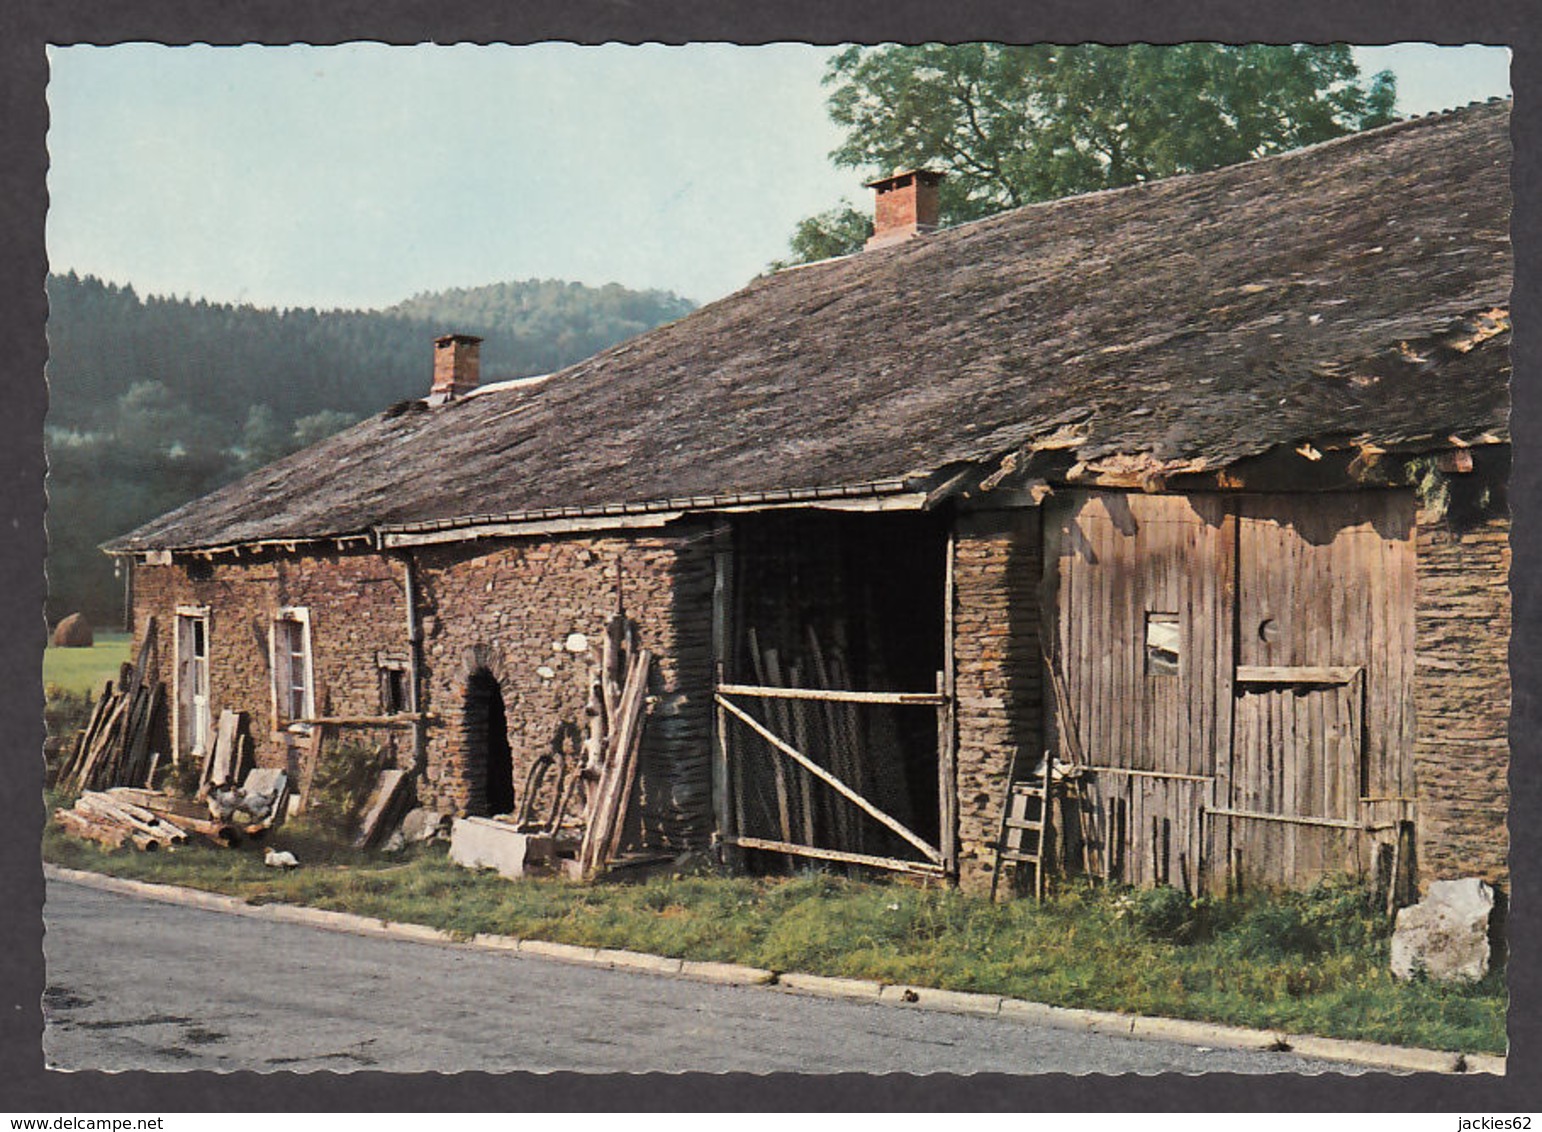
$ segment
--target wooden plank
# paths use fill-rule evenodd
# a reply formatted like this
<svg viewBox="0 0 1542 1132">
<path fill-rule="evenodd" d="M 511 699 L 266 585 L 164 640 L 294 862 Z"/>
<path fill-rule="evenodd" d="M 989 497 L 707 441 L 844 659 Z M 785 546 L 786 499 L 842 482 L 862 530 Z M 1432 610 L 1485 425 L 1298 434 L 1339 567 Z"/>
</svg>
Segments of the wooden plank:
<svg viewBox="0 0 1542 1132">
<path fill-rule="evenodd" d="M 945 702 L 937 707 L 938 745 L 938 783 L 940 835 L 939 839 L 942 863 L 949 876 L 958 876 L 957 826 L 958 816 L 957 777 L 953 697 L 947 694 L 949 680 L 946 671 L 940 671 L 937 676 L 938 691 L 945 696 Z"/>
<path fill-rule="evenodd" d="M 652 655 L 646 650 L 636 648 L 629 628 L 626 674 L 620 701 L 617 728 L 611 739 L 601 799 L 590 830 L 586 832 L 584 863 L 586 870 L 596 868 L 617 857 L 626 831 L 626 821 L 640 754 L 642 721 L 646 703 L 647 684 Z"/>
<path fill-rule="evenodd" d="M 1348 684 L 1363 672 L 1363 665 L 1333 666 L 1276 665 L 1238 665 L 1234 679 L 1239 683 L 1252 684 Z"/>
<path fill-rule="evenodd" d="M 737 836 L 732 839 L 733 843 L 743 848 L 758 849 L 785 854 L 866 866 L 926 876 L 941 876 L 945 874 L 945 866 L 938 864 L 928 864 L 847 851 L 834 850 L 745 836 Z"/>
<path fill-rule="evenodd" d="M 356 848 L 370 848 L 386 834 L 385 826 L 409 780 L 409 771 L 392 768 L 380 772 L 365 807 L 358 834 L 354 843 Z"/>
<path fill-rule="evenodd" d="M 299 812 L 304 812 L 308 807 L 315 775 L 325 742 L 328 737 L 328 724 L 317 724 L 305 738 L 299 792 Z"/>
<path fill-rule="evenodd" d="M 826 744 L 830 754 L 830 769 L 844 781 L 850 782 L 855 779 L 855 764 L 852 750 L 842 740 L 842 727 L 832 700 L 825 700 L 820 711 L 824 722 Z M 815 682 L 821 689 L 832 690 L 831 677 L 815 626 L 809 623 L 806 627 L 807 645 Z M 832 797 L 835 843 L 838 848 L 851 849 L 855 844 L 852 827 L 855 820 L 848 808 Z"/>
<path fill-rule="evenodd" d="M 1351 820 L 1324 818 L 1316 816 L 1218 807 L 1208 810 L 1211 815 L 1276 823 L 1360 831 L 1364 828 L 1363 823 Z"/>
<path fill-rule="evenodd" d="M 713 528 L 714 555 L 714 576 L 712 600 L 712 656 L 715 685 L 724 684 L 730 641 L 730 608 L 729 575 L 731 564 L 731 528 L 724 522 Z M 712 794 L 715 826 L 720 839 L 737 831 L 731 808 L 730 765 L 726 721 L 722 709 L 715 709 L 712 718 L 713 728 L 711 747 L 713 755 Z M 737 867 L 738 861 L 729 862 L 725 853 L 724 861 Z"/>
<path fill-rule="evenodd" d="M 749 685 L 737 684 L 724 684 L 718 689 L 725 694 L 751 696 L 767 699 L 812 700 L 836 703 L 856 703 L 925 706 L 938 706 L 947 702 L 947 695 L 942 692 L 915 693 L 863 692 L 829 688 L 806 688 L 764 684 Z"/>
<path fill-rule="evenodd" d="M 769 761 L 774 787 L 777 827 L 783 841 L 791 842 L 792 835 L 785 770 L 779 761 L 773 758 Z M 764 655 L 760 649 L 757 629 L 751 627 L 748 631 L 748 644 L 752 668 L 757 682 L 755 694 L 759 696 L 762 710 L 768 723 L 775 721 L 766 691 L 777 690 L 768 688 Z M 729 685 L 734 692 L 745 686 Z"/>
<path fill-rule="evenodd" d="M 388 715 L 328 716 L 300 718 L 287 721 L 290 725 L 347 727 L 405 727 L 412 726 L 420 722 L 436 722 L 439 717 L 433 713 L 403 712 Z"/>
<path fill-rule="evenodd" d="M 1087 765 L 1084 769 L 1093 772 L 1125 776 L 1200 783 L 1207 783 L 1215 781 L 1214 776 L 1196 775 L 1174 772 L 1142 770 L 1124 767 L 1097 765 Z"/>
<path fill-rule="evenodd" d="M 780 739 L 720 693 L 716 698 L 717 702 L 763 737 L 769 743 L 872 817 L 911 844 L 936 864 L 942 864 L 941 854 L 917 835 L 824 769 L 811 762 L 801 753 Z"/>
</svg>

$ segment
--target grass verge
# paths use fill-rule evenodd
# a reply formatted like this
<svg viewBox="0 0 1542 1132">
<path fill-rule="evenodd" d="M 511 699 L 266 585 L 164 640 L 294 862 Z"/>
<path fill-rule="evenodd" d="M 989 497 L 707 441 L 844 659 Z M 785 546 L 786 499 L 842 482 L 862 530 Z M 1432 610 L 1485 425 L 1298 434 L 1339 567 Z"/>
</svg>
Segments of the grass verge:
<svg viewBox="0 0 1542 1132">
<path fill-rule="evenodd" d="M 1074 885 L 1040 906 L 1025 900 L 996 905 L 952 891 L 810 873 L 790 878 L 661 877 L 637 884 L 580 885 L 545 879 L 511 883 L 491 873 L 474 874 L 449 863 L 442 847 L 426 847 L 394 857 L 359 854 L 298 821 L 274 836 L 273 843 L 296 852 L 304 867 L 285 875 L 264 867 L 257 847 L 229 851 L 194 843 L 168 853 L 107 852 L 47 828 L 43 855 L 57 865 L 232 894 L 255 903 L 280 901 L 432 926 L 468 937 L 481 932 L 805 972 L 991 993 L 1064 1006 L 1123 1011 L 1466 1052 L 1504 1053 L 1506 992 L 1502 971 L 1468 987 L 1395 982 L 1386 969 L 1386 926 L 1358 889 L 1335 883 L 1273 901 L 1191 902 L 1168 890 L 1151 896 Z"/>
</svg>

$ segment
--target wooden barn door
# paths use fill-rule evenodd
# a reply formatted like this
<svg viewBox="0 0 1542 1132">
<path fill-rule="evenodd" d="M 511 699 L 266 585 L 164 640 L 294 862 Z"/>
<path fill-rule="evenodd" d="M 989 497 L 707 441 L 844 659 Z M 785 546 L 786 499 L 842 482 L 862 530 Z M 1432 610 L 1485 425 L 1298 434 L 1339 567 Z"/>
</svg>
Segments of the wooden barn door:
<svg viewBox="0 0 1542 1132">
<path fill-rule="evenodd" d="M 1216 802 L 1217 753 L 1223 772 L 1231 731 L 1233 527 L 1229 500 L 1218 495 L 1170 495 L 1091 491 L 1060 493 L 1046 517 L 1046 568 L 1056 589 L 1053 663 L 1064 678 L 1067 706 L 1054 717 L 1060 759 L 1073 759 L 1066 732 L 1074 726 L 1087 769 L 1082 784 L 1091 870 L 1104 877 L 1142 886 L 1167 884 L 1192 890 L 1198 886 L 1204 862 L 1214 855 L 1200 814 Z"/>
<path fill-rule="evenodd" d="M 1361 870 L 1369 864 L 1364 828 L 1373 800 L 1411 796 L 1413 541 L 1413 500 L 1407 493 L 1244 497 L 1237 502 L 1237 641 L 1229 802 L 1214 812 L 1225 831 L 1230 874 L 1245 882 L 1300 887 L 1325 874 Z"/>
</svg>

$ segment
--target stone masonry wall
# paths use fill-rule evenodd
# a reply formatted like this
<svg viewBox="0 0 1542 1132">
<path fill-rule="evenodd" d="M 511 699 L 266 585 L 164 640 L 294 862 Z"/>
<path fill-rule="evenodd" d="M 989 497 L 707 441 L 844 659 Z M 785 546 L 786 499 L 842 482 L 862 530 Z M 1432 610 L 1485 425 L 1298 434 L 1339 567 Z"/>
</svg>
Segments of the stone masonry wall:
<svg viewBox="0 0 1542 1132">
<path fill-rule="evenodd" d="M 1508 719 L 1511 699 L 1507 652 L 1511 629 L 1509 521 L 1495 518 L 1459 534 L 1451 531 L 1441 517 L 1421 510 L 1418 519 L 1418 555 L 1415 624 L 1417 659 L 1415 771 L 1418 793 L 1418 859 L 1421 890 L 1434 880 L 1476 876 L 1502 885 L 1508 880 Z"/>
<path fill-rule="evenodd" d="M 406 623 L 402 566 L 372 553 L 270 557 L 234 562 L 178 561 L 168 566 L 134 566 L 134 646 L 136 653 L 152 614 L 157 620 L 157 675 L 166 685 L 168 723 L 174 688 L 174 638 L 177 606 L 206 606 L 209 610 L 210 704 L 215 722 L 224 708 L 246 713 L 257 765 L 297 769 L 296 736 L 278 727 L 274 717 L 269 648 L 269 628 L 282 606 L 306 607 L 310 616 L 315 708 L 322 715 L 378 715 L 381 709 L 377 649 L 406 655 Z M 349 732 L 349 737 L 387 748 L 395 765 L 410 766 L 411 742 L 408 729 L 381 728 Z"/>
<path fill-rule="evenodd" d="M 686 533 L 641 537 L 580 535 L 511 541 L 494 546 L 461 544 L 417 550 L 424 661 L 424 708 L 440 716 L 430 733 L 425 795 L 443 809 L 475 813 L 485 809 L 485 767 L 464 724 L 467 684 L 480 668 L 493 675 L 502 693 L 519 799 L 532 763 L 551 748 L 560 725 L 584 731 L 589 667 L 600 657 L 605 623 L 621 602 L 638 627 L 640 643 L 656 655 L 650 691 L 656 697 L 645 727 L 639 786 L 647 843 L 704 848 L 712 830 L 710 744 L 712 555 L 709 541 L 695 528 Z M 589 647 L 578 654 L 565 648 L 572 634 L 583 634 Z"/>
<path fill-rule="evenodd" d="M 954 640 L 957 740 L 958 834 L 961 888 L 974 892 L 988 891 L 995 856 L 989 846 L 997 837 L 1003 791 L 1014 753 L 1021 749 L 1024 760 L 1036 760 L 1043 743 L 1040 586 L 1042 569 L 1040 514 L 1036 509 L 960 514 L 955 530 L 954 575 Z"/>
</svg>

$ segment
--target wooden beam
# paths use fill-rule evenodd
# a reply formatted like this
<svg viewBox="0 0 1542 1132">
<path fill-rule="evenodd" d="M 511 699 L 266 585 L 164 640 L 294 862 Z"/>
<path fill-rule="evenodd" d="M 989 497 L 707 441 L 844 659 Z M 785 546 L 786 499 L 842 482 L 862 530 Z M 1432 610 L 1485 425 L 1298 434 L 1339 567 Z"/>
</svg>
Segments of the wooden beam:
<svg viewBox="0 0 1542 1132">
<path fill-rule="evenodd" d="M 727 843 L 746 849 L 755 849 L 898 871 L 933 877 L 942 877 L 945 871 L 942 866 L 837 850 L 823 849 L 786 842 L 743 836 L 724 838 Z"/>
<path fill-rule="evenodd" d="M 1236 668 L 1235 679 L 1237 683 L 1348 684 L 1362 671 L 1362 666 L 1262 666 L 1240 665 Z"/>
<path fill-rule="evenodd" d="M 930 860 L 939 865 L 943 863 L 941 854 L 917 835 L 888 814 L 879 809 L 839 779 L 812 761 L 775 735 L 720 693 L 716 698 L 719 704 L 746 724 L 774 747 L 881 823 L 914 846 Z"/>
<path fill-rule="evenodd" d="M 1216 781 L 1214 776 L 1195 775 L 1109 766 L 1098 766 L 1088 765 L 1084 769 L 1091 772 L 1104 773 L 1135 777 L 1143 777 L 1155 779 L 1205 783 Z"/>
<path fill-rule="evenodd" d="M 389 532 L 382 535 L 383 544 L 387 549 L 481 539 L 625 529 L 648 529 L 661 527 L 682 517 L 683 511 L 660 512 L 553 519 L 524 522 L 472 524 L 440 530 L 416 532 Z"/>
<path fill-rule="evenodd" d="M 1205 812 L 1210 815 L 1288 824 L 1361 831 L 1365 828 L 1363 823 L 1348 820 L 1324 818 L 1305 815 L 1292 815 L 1223 808 L 1209 808 Z"/>
<path fill-rule="evenodd" d="M 297 718 L 286 721 L 289 726 L 299 725 L 332 726 L 406 726 L 421 722 L 437 722 L 440 716 L 432 713 L 403 712 L 391 715 L 361 716 L 332 716 Z"/>
<path fill-rule="evenodd" d="M 763 698 L 772 698 L 897 705 L 938 706 L 946 703 L 948 698 L 944 693 L 893 693 L 794 688 L 770 685 L 721 684 L 717 690 L 720 694 L 752 696 Z"/>
</svg>

